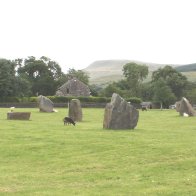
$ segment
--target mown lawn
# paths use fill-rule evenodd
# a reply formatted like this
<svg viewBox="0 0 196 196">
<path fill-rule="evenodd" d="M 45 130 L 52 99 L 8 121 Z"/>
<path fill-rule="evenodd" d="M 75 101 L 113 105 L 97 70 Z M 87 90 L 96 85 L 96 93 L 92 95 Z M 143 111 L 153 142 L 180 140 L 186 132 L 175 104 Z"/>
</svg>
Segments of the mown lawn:
<svg viewBox="0 0 196 196">
<path fill-rule="evenodd" d="M 155 110 L 140 112 L 140 116 L 138 124 L 135 130 L 125 131 L 121 131 L 103 130 L 102 126 L 104 109 L 83 109 L 83 122 L 79 123 L 75 126 L 64 126 L 62 121 L 63 117 L 67 115 L 67 109 L 63 108 L 59 109 L 58 113 L 40 113 L 37 108 L 32 109 L 20 109 L 16 108 L 15 111 L 31 111 L 31 121 L 15 121 L 6 119 L 8 108 L 0 108 L 0 195 L 51 195 L 55 196 L 62 195 L 69 195 L 106 196 L 110 195 L 121 196 L 154 195 L 187 196 L 196 195 L 196 117 L 180 117 L 175 110 L 165 110 L 163 111 Z"/>
</svg>

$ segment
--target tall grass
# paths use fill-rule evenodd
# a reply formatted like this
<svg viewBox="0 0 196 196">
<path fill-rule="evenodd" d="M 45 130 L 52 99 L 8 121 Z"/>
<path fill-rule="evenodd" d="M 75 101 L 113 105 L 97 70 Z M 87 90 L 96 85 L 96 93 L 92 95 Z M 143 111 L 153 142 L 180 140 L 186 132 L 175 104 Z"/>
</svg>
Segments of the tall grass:
<svg viewBox="0 0 196 196">
<path fill-rule="evenodd" d="M 134 130 L 126 131 L 103 130 L 102 126 L 104 109 L 83 109 L 83 122 L 77 123 L 76 126 L 64 126 L 62 121 L 63 117 L 67 115 L 67 109 L 61 108 L 58 113 L 41 113 L 36 109 L 20 109 L 16 108 L 15 111 L 31 111 L 31 121 L 6 120 L 7 108 L 0 108 L 0 195 L 87 195 L 91 196 L 102 195 L 177 195 L 196 195 L 196 117 L 185 118 L 181 117 L 173 110 L 167 110 L 163 111 L 155 110 L 140 112 L 138 125 Z"/>
</svg>

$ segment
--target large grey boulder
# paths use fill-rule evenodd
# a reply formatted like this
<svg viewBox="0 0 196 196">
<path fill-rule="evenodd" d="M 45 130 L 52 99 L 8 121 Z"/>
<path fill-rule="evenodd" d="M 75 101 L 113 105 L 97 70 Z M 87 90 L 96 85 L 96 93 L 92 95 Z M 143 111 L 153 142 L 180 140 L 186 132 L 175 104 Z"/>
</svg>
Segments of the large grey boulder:
<svg viewBox="0 0 196 196">
<path fill-rule="evenodd" d="M 176 109 L 177 113 L 178 111 L 181 116 L 187 116 L 185 115 L 192 116 L 196 116 L 196 112 L 194 110 L 192 106 L 187 99 L 183 97 L 180 102 L 177 102 L 177 106 L 178 105 Z"/>
<path fill-rule="evenodd" d="M 139 115 L 139 111 L 134 108 L 134 106 L 133 106 L 117 94 L 115 92 L 112 96 L 111 103 L 108 103 L 105 108 L 104 119 L 103 124 L 103 128 L 108 129 L 134 129 L 136 126 L 138 121 Z"/>
<path fill-rule="evenodd" d="M 82 121 L 82 110 L 81 106 L 80 101 L 79 99 L 73 99 L 70 101 L 68 113 L 69 117 L 73 119 L 73 120 L 78 122 Z"/>
<path fill-rule="evenodd" d="M 50 99 L 44 96 L 40 95 L 37 100 L 38 102 L 38 106 L 40 110 L 40 112 L 54 112 L 53 107 L 54 104 L 53 103 Z"/>
</svg>

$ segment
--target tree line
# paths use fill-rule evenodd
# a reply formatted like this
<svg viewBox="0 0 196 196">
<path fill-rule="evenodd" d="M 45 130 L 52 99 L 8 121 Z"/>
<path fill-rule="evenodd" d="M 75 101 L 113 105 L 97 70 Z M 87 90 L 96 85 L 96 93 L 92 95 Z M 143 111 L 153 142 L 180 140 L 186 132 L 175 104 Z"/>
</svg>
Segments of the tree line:
<svg viewBox="0 0 196 196">
<path fill-rule="evenodd" d="M 91 90 L 91 95 L 96 96 L 110 97 L 115 92 L 125 98 L 134 97 L 138 97 L 145 101 L 151 101 L 159 103 L 162 105 L 167 106 L 184 96 L 188 98 L 192 103 L 196 103 L 196 83 L 188 81 L 186 77 L 169 65 L 154 71 L 150 81 L 144 82 L 149 73 L 148 67 L 145 65 L 133 63 L 128 63 L 123 66 L 123 70 L 124 79 L 110 84 L 104 87 L 101 87 L 97 85 L 89 85 L 89 76 L 81 70 L 69 69 L 67 73 L 63 73 L 59 64 L 47 57 L 43 56 L 37 60 L 34 56 L 30 56 L 25 59 L 16 59 L 14 60 L 0 59 L 0 98 L 5 97 L 16 97 L 44 95 L 47 96 L 55 95 L 56 90 L 68 80 L 70 76 L 77 78 L 89 86 Z"/>
<path fill-rule="evenodd" d="M 123 66 L 123 71 L 124 79 L 121 80 L 108 85 L 104 90 L 100 93 L 105 96 L 111 96 L 113 92 L 117 92 L 119 94 L 123 97 L 139 97 L 143 100 L 148 101 L 152 101 L 158 103 L 162 106 L 168 107 L 168 105 L 172 104 L 179 100 L 184 96 L 188 98 L 192 103 L 196 103 L 196 83 L 188 81 L 186 77 L 175 69 L 168 65 L 153 72 L 152 75 L 151 80 L 147 82 L 144 82 L 144 79 L 148 76 L 149 72 L 147 65 L 142 65 L 134 63 L 129 63 Z"/>
<path fill-rule="evenodd" d="M 54 95 L 58 87 L 68 81 L 70 75 L 77 77 L 80 80 L 87 84 L 89 79 L 88 75 L 81 70 L 69 69 L 67 74 L 63 73 L 60 66 L 57 62 L 53 61 L 47 57 L 43 56 L 37 60 L 33 55 L 25 59 L 16 59 L 14 60 L 0 59 L 0 97 L 9 97 L 16 96 L 20 97 L 25 96 L 29 96 L 46 95 L 44 96 Z"/>
</svg>

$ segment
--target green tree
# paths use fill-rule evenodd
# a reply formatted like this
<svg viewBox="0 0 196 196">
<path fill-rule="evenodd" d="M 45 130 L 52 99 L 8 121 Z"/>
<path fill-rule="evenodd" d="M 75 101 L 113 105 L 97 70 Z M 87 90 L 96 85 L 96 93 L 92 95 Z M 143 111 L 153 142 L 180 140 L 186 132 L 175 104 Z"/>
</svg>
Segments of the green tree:
<svg viewBox="0 0 196 196">
<path fill-rule="evenodd" d="M 81 70 L 76 70 L 72 68 L 73 69 L 69 69 L 67 75 L 68 79 L 70 77 L 75 77 L 82 82 L 88 85 L 89 83 L 89 78 L 88 74 Z"/>
<path fill-rule="evenodd" d="M 192 90 L 187 92 L 187 96 L 186 96 L 189 101 L 193 104 L 196 104 L 196 88 L 192 89 Z"/>
<path fill-rule="evenodd" d="M 14 94 L 12 95 L 19 97 L 27 96 L 31 96 L 31 85 L 29 81 L 25 79 L 18 76 L 16 76 L 15 81 L 13 85 L 14 87 L 14 92 L 13 90 Z"/>
<path fill-rule="evenodd" d="M 139 96 L 140 92 L 140 89 L 142 81 L 147 77 L 148 73 L 148 67 L 145 65 L 141 65 L 134 63 L 128 63 L 123 66 L 123 74 L 125 77 L 128 83 L 128 87 L 130 91 L 132 96 Z"/>
<path fill-rule="evenodd" d="M 53 61 L 47 57 L 43 56 L 39 59 L 41 60 L 47 65 L 47 69 L 51 74 L 54 79 L 55 80 L 59 80 L 59 78 L 61 78 L 63 74 L 61 68 L 57 62 Z"/>
<path fill-rule="evenodd" d="M 54 95 L 58 85 L 59 85 L 59 81 L 63 76 L 63 74 L 59 65 L 55 61 L 51 61 L 49 58 L 45 57 L 44 56 L 37 60 L 35 57 L 31 56 L 24 60 L 23 66 L 22 64 L 21 66 L 21 61 L 18 69 L 18 73 L 20 77 L 26 80 L 30 83 L 32 95 L 42 94 L 43 95 Z"/>
<path fill-rule="evenodd" d="M 155 102 L 160 103 L 161 110 L 163 107 L 163 105 L 167 107 L 168 107 L 169 104 L 173 103 L 176 99 L 176 98 L 170 87 L 169 87 L 163 79 L 159 79 L 155 84 L 154 82 L 154 89 L 153 87 L 154 93 L 154 98 L 153 98 Z"/>
<path fill-rule="evenodd" d="M 111 97 L 113 93 L 117 93 L 122 96 L 121 90 L 117 87 L 115 82 L 113 82 L 113 83 L 108 85 L 102 90 L 101 95 L 101 96 L 110 97 Z"/>
<path fill-rule="evenodd" d="M 90 91 L 92 96 L 98 96 L 101 90 L 102 90 L 101 86 L 94 84 L 90 85 L 89 84 Z"/>
<path fill-rule="evenodd" d="M 191 102 L 189 103 L 196 104 L 196 82 L 188 82 L 187 89 L 186 87 L 185 97 Z"/>
<path fill-rule="evenodd" d="M 30 84 L 27 80 L 20 77 L 16 72 L 16 67 L 19 66 L 19 62 L 21 63 L 20 59 L 13 61 L 8 60 L 4 59 L 0 59 L 0 96 L 3 97 L 13 96 L 17 96 L 21 97 L 22 96 L 26 96 L 31 95 L 30 92 Z"/>
<path fill-rule="evenodd" d="M 117 82 L 115 82 L 113 83 L 117 86 L 116 87 L 122 90 L 128 90 L 129 88 L 129 84 L 127 80 L 123 79 Z"/>
<path fill-rule="evenodd" d="M 174 93 L 177 98 L 181 98 L 183 96 L 185 88 L 186 88 L 188 82 L 186 76 L 183 75 L 179 72 L 174 69 L 170 66 L 166 66 L 163 68 L 161 68 L 156 71 L 153 72 L 152 77 L 152 81 L 155 82 L 156 82 L 162 78 L 171 89 L 173 93 Z"/>
<path fill-rule="evenodd" d="M 8 60 L 4 59 L 0 59 L 0 95 L 1 97 L 14 96 L 14 91 L 15 77 L 15 71 L 16 63 L 13 61 Z"/>
<path fill-rule="evenodd" d="M 141 96 L 142 100 L 151 101 L 153 100 L 153 94 L 154 94 L 153 90 L 153 86 L 152 82 L 148 82 L 146 83 L 142 83 L 141 88 Z"/>
</svg>

